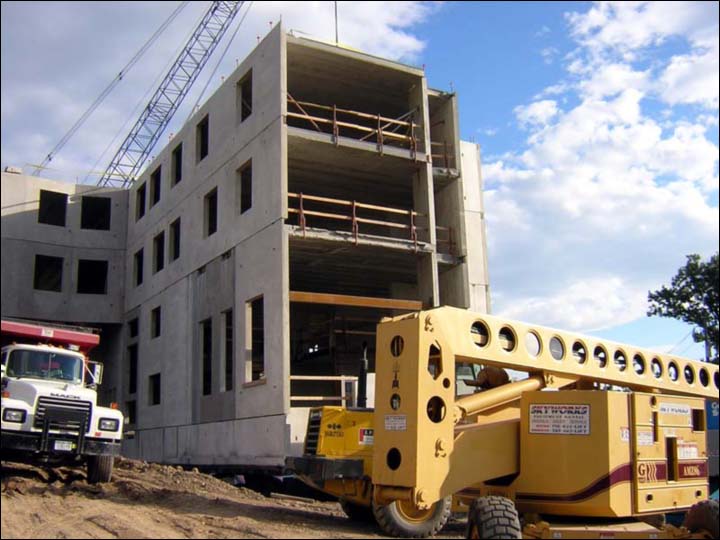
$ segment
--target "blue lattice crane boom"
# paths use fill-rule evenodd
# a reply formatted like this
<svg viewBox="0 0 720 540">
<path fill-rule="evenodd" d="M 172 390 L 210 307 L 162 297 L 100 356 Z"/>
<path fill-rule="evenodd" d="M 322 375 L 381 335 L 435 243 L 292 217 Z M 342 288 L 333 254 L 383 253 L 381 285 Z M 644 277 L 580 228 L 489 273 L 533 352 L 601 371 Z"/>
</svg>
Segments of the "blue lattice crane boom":
<svg viewBox="0 0 720 540">
<path fill-rule="evenodd" d="M 162 81 L 102 176 L 98 182 L 99 186 L 127 187 L 132 184 L 157 141 L 228 28 L 245 1 L 214 1 Z"/>
</svg>

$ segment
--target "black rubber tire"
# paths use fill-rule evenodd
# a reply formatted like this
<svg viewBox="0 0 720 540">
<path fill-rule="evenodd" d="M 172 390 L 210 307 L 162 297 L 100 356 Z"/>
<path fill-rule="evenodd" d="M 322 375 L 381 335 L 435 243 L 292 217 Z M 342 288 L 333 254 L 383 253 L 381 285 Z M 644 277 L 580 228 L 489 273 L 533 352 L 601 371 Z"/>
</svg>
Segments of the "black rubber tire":
<svg viewBox="0 0 720 540">
<path fill-rule="evenodd" d="M 427 513 L 427 517 L 414 520 L 409 519 L 403 510 L 403 506 L 396 501 L 384 506 L 380 506 L 374 503 L 372 509 L 375 518 L 382 531 L 391 536 L 407 538 L 425 538 L 436 534 L 446 525 L 451 513 L 452 497 L 448 496 L 434 504 Z"/>
<path fill-rule="evenodd" d="M 87 480 L 89 484 L 106 483 L 111 481 L 114 462 L 114 457 L 110 455 L 99 455 L 95 456 L 89 456 L 86 463 L 87 469 Z"/>
<path fill-rule="evenodd" d="M 472 503 L 468 515 L 468 524 L 466 538 L 493 539 L 517 539 L 522 538 L 522 530 L 517 510 L 513 502 L 505 497 L 495 496 L 488 496 L 477 499 Z"/>
<path fill-rule="evenodd" d="M 718 501 L 714 500 L 706 500 L 694 504 L 688 511 L 683 522 L 683 526 L 693 533 L 699 533 L 703 530 L 711 536 L 708 537 L 716 539 L 720 537 L 719 510 Z"/>
<path fill-rule="evenodd" d="M 342 509 L 350 520 L 361 523 L 374 523 L 375 521 L 374 515 L 371 507 L 362 505 L 342 499 L 340 499 L 339 502 Z"/>
</svg>

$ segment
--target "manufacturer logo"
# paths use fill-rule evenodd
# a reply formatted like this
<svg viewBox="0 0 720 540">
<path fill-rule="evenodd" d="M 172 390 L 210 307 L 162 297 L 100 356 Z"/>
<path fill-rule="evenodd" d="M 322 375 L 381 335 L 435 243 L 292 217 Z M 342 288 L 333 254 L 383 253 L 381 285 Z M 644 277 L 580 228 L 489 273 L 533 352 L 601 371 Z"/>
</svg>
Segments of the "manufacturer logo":
<svg viewBox="0 0 720 540">
<path fill-rule="evenodd" d="M 70 399 L 77 400 L 82 399 L 78 396 L 51 392 L 49 396 L 56 397 Z"/>
<path fill-rule="evenodd" d="M 342 430 L 342 425 L 338 423 L 328 423 L 326 426 L 326 430 L 323 435 L 326 437 L 343 438 L 344 434 Z"/>
<path fill-rule="evenodd" d="M 649 483 L 658 481 L 657 466 L 656 464 L 651 462 L 649 463 L 642 462 L 637 465 L 637 471 L 638 481 L 641 483 Z"/>
</svg>

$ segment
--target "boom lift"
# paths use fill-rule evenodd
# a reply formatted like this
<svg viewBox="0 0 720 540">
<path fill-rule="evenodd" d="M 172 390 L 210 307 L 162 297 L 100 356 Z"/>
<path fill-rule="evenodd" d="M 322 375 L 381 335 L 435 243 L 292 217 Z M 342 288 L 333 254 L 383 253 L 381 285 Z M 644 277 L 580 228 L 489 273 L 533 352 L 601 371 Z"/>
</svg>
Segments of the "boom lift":
<svg viewBox="0 0 720 540">
<path fill-rule="evenodd" d="M 667 538 L 717 536 L 717 504 L 708 503 L 705 398 L 718 400 L 718 366 L 450 307 L 444 307 L 383 320 L 377 328 L 375 412 L 328 406 L 310 410 L 304 457 L 287 459 L 287 465 L 307 483 L 338 497 L 350 518 L 374 517 L 385 532 L 397 536 L 429 537 L 440 530 L 450 515 L 452 501 L 469 508 L 469 537 L 481 538 L 563 538 L 610 536 L 617 538 Z M 456 365 L 479 364 L 490 372 L 502 368 L 527 372 L 529 377 L 465 396 L 457 396 Z M 666 513 L 690 509 L 691 530 L 669 526 L 654 527 Z"/>
</svg>

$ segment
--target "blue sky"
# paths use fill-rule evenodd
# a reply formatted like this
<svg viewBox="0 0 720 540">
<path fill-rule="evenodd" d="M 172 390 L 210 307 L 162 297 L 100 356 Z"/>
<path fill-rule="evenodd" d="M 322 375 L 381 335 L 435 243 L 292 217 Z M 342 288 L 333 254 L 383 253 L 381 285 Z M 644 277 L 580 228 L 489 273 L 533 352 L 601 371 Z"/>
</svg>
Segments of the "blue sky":
<svg viewBox="0 0 720 540">
<path fill-rule="evenodd" d="M 559 2 L 338 2 L 340 41 L 370 53 L 425 67 L 430 87 L 459 92 L 461 136 L 481 145 L 488 231 L 489 268 L 494 314 L 564 328 L 698 358 L 704 351 L 687 336 L 691 327 L 671 320 L 645 317 L 647 292 L 668 283 L 690 252 L 706 257 L 718 249 L 718 10 L 717 2 L 593 3 Z M 2 165 L 22 166 L 28 173 L 41 160 L 178 3 L 174 2 L 2 2 Z M 133 108 L 176 52 L 208 3 L 191 3 L 143 60 L 55 159 L 45 176 L 82 182 L 89 170 L 103 169 L 112 156 L 105 150 L 114 136 L 128 132 Z M 282 15 L 283 26 L 321 39 L 334 40 L 332 2 L 254 2 L 227 56 L 211 83 L 207 95 Z M 217 60 L 212 58 L 167 132 L 175 131 L 188 115 Z"/>
</svg>

